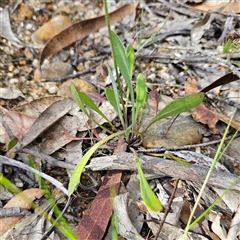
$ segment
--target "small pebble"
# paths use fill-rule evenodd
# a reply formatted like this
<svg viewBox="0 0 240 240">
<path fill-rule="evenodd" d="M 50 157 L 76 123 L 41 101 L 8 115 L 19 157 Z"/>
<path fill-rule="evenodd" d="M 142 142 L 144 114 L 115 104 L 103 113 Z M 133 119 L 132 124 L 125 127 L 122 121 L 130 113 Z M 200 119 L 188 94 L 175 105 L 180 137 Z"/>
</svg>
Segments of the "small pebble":
<svg viewBox="0 0 240 240">
<path fill-rule="evenodd" d="M 58 90 L 57 86 L 53 86 L 49 88 L 48 91 L 50 94 L 56 94 Z"/>
<path fill-rule="evenodd" d="M 10 84 L 16 84 L 20 81 L 16 78 L 11 78 L 9 81 Z"/>
<path fill-rule="evenodd" d="M 25 27 L 26 30 L 31 30 L 33 27 L 34 26 L 30 23 L 27 23 Z"/>
<path fill-rule="evenodd" d="M 35 67 L 37 67 L 39 63 L 39 60 L 38 59 L 34 59 L 32 62 L 32 66 Z"/>
<path fill-rule="evenodd" d="M 20 188 L 24 187 L 23 186 L 23 182 L 18 178 L 15 178 L 14 181 L 16 186 Z"/>
<path fill-rule="evenodd" d="M 155 73 L 151 73 L 153 74 L 150 74 L 147 78 L 151 80 L 154 80 L 156 78 L 156 74 Z"/>
</svg>

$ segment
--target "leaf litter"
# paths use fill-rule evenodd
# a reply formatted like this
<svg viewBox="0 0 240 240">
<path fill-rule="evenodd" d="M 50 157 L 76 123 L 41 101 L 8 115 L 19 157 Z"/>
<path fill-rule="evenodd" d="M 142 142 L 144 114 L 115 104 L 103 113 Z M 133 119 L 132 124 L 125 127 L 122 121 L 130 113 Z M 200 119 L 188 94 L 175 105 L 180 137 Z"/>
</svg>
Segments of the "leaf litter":
<svg viewBox="0 0 240 240">
<path fill-rule="evenodd" d="M 223 75 L 224 80 L 212 94 L 223 99 L 215 100 L 210 107 L 222 112 L 216 112 L 218 122 L 213 122 L 198 140 L 182 144 L 198 144 L 221 138 L 221 130 L 229 118 L 229 114 L 232 110 L 227 103 L 223 101 L 234 96 L 233 101 L 238 101 L 239 97 L 238 91 L 239 87 L 238 82 L 229 83 L 224 87 L 220 86 L 232 80 L 236 81 L 239 77 L 237 67 L 228 64 L 229 60 L 237 62 L 239 58 L 232 48 L 227 60 L 227 55 L 222 54 L 221 45 L 216 45 L 219 35 L 216 30 L 216 22 L 221 29 L 225 28 L 223 20 L 232 16 L 233 20 L 228 28 L 238 30 L 234 22 L 239 12 L 231 2 L 226 6 L 227 11 L 236 10 L 230 16 L 223 8 L 221 12 L 211 12 L 207 13 L 197 10 L 203 5 L 205 10 L 214 10 L 219 11 L 219 6 L 210 6 L 199 4 L 197 8 L 178 3 L 166 1 L 157 2 L 151 1 L 144 4 L 146 11 L 142 16 L 137 14 L 135 19 L 136 23 L 141 23 L 143 27 L 136 30 L 130 30 L 129 25 L 115 23 L 114 26 L 121 38 L 125 37 L 126 42 L 130 42 L 136 47 L 139 42 L 143 43 L 153 34 L 157 33 L 137 57 L 137 71 L 142 73 L 148 79 L 147 86 L 154 93 L 156 88 L 160 88 L 160 96 L 155 98 L 153 113 L 163 100 L 162 94 L 175 98 L 184 94 L 183 85 L 188 78 L 197 79 L 197 86 L 191 82 L 189 87 L 197 89 L 212 88 L 211 83 Z M 69 14 L 67 3 L 62 9 L 57 3 L 39 5 L 38 10 L 44 5 L 50 12 L 35 11 L 37 2 L 33 5 L 24 3 L 27 7 L 35 10 L 33 19 L 25 18 L 22 25 L 18 24 L 20 20 L 16 11 L 10 14 L 10 19 L 6 22 L 11 37 L 7 36 L 2 30 L 0 51 L 5 53 L 0 61 L 1 85 L 7 92 L 2 94 L 1 105 L 7 109 L 5 113 L 19 115 L 21 119 L 29 118 L 36 122 L 33 126 L 19 125 L 17 118 L 13 117 L 13 124 L 6 120 L 8 125 L 19 126 L 12 130 L 15 136 L 20 128 L 19 143 L 30 148 L 35 156 L 40 153 L 44 167 L 48 155 L 58 161 L 76 164 L 85 150 L 96 141 L 93 136 L 95 125 L 91 124 L 72 100 L 59 96 L 54 96 L 64 76 L 57 69 L 55 77 L 49 80 L 47 75 L 35 81 L 31 72 L 37 69 L 40 51 L 34 50 L 32 55 L 26 51 L 31 45 L 30 35 L 38 29 L 38 25 L 43 25 L 53 17 L 55 12 L 65 14 L 73 20 L 75 16 Z M 98 31 L 99 26 L 94 29 L 89 29 L 85 35 L 77 31 L 75 36 L 62 33 L 67 42 L 54 45 L 46 45 L 39 63 L 48 55 L 56 54 L 49 60 L 55 62 L 69 61 L 73 67 L 69 74 L 76 73 L 95 64 L 110 64 L 108 38 L 104 29 Z M 143 164 L 143 169 L 155 190 L 160 191 L 157 187 L 156 178 L 169 176 L 182 179 L 182 184 L 190 188 L 189 180 L 197 193 L 197 182 L 202 180 L 206 173 L 205 162 L 201 168 L 194 166 L 185 167 L 166 159 L 161 159 L 161 165 L 151 164 L 154 158 L 149 158 L 147 164 Z M 131 155 L 120 157 L 109 156 L 115 147 L 107 145 L 96 153 L 97 158 L 93 158 L 87 168 L 94 171 L 111 170 L 137 170 L 125 159 L 131 159 Z M 114 123 L 118 125 L 115 112 L 100 94 L 105 87 L 102 81 L 107 77 L 104 72 L 101 76 L 94 71 L 85 73 L 84 79 L 96 86 L 98 92 L 91 98 L 98 103 L 101 109 Z M 174 213 L 174 203 L 171 207 L 174 214 L 163 226 L 163 231 L 167 234 L 159 236 L 168 239 L 174 239 L 180 236 L 182 230 L 179 226 L 179 214 L 184 204 L 194 202 L 195 199 L 185 192 L 185 196 L 191 200 L 179 200 L 179 207 Z M 215 209 L 219 213 L 215 216 L 211 215 L 211 223 L 214 233 L 210 233 L 206 224 L 199 223 L 193 238 L 207 236 L 211 238 L 214 234 L 219 237 L 226 236 L 220 223 L 219 216 L 223 215 L 225 208 Z M 230 172 L 224 173 L 217 169 L 209 183 L 219 196 L 221 187 L 227 188 L 236 176 Z M 80 5 L 81 14 L 91 14 L 91 18 L 104 13 L 99 10 L 102 6 L 95 2 L 95 12 L 89 3 L 78 5 L 73 1 L 76 10 Z M 83 210 L 88 209 L 91 203 L 86 197 L 86 206 L 83 202 L 74 209 L 74 205 L 70 206 L 71 211 L 87 217 Z M 192 147 L 193 152 L 187 152 L 195 155 L 189 158 L 207 160 L 208 145 L 201 147 L 201 156 L 194 153 L 199 147 Z M 228 207 L 228 220 L 224 222 L 229 230 L 230 219 L 237 207 L 228 200 L 225 200 Z M 90 180 L 83 176 L 81 182 L 82 188 L 88 193 L 92 191 Z M 36 222 L 31 226 L 43 235 L 46 229 L 38 227 L 45 222 L 41 219 L 38 226 Z M 136 227 L 138 236 L 147 236 L 145 229 Z M 72 27 L 77 26 L 92 20 L 82 18 L 79 22 L 73 23 Z M 104 216 L 105 225 L 101 231 L 103 235 L 106 231 L 109 216 Z M 95 113 L 90 111 L 91 115 L 104 125 L 103 119 Z M 232 128 L 239 129 L 239 118 L 233 120 Z M 4 167 L 4 174 L 9 173 L 10 178 L 14 181 L 14 167 L 11 173 Z M 157 234 L 158 225 L 154 226 L 148 224 L 153 234 Z M 125 223 L 124 219 L 119 220 L 121 227 L 129 226 L 127 217 Z M 182 129 L 175 129 L 173 122 L 172 130 L 184 136 Z M 119 234 L 127 238 L 132 238 L 123 231 L 119 229 Z M 96 230 L 100 221 L 96 219 L 92 234 Z M 61 49 L 76 40 L 80 41 L 63 50 Z M 47 166 L 53 172 L 59 170 L 53 165 Z M 132 197 L 128 200 L 135 203 L 140 200 Z M 71 156 L 71 151 L 80 151 L 76 156 Z M 117 11 L 123 15 L 127 15 L 120 7 Z M 6 142 L 5 138 L 0 138 L 2 147 Z M 10 100 L 14 97 L 16 101 L 8 100 L 11 92 L 18 95 L 11 95 Z M 233 190 L 239 194 L 239 184 Z M 116 212 L 121 208 L 119 204 L 115 204 Z M 19 52 L 14 44 L 25 50 Z M 163 24 L 170 10 L 170 18 Z M 226 74 L 229 70 L 233 72 L 234 76 Z M 229 193 L 232 198 L 237 199 L 234 193 Z M 15 167 L 24 169 L 23 165 L 15 165 Z M 20 153 L 13 158 L 20 160 Z M 66 165 L 66 169 L 72 169 L 72 165 Z M 109 212 L 112 208 L 107 204 L 106 208 Z M 21 41 L 14 36 L 12 32 L 16 33 Z M 175 171 L 166 171 L 167 166 Z M 78 188 L 79 193 L 83 194 L 84 190 Z M 100 206 L 104 209 L 103 202 L 99 201 Z M 128 207 L 126 198 L 123 206 Z M 83 230 L 80 234 L 91 233 Z M 104 16 L 101 16 L 102 22 L 104 27 Z M 220 39 L 225 39 L 223 31 Z M 132 193 L 133 189 L 128 188 L 128 192 Z M 178 150 L 172 154 L 181 154 Z M 183 190 L 179 185 L 177 191 Z M 210 203 L 204 198 L 206 205 Z M 14 163 L 9 160 L 9 166 Z M 188 120 L 185 125 L 190 126 Z M 100 191 L 95 188 L 93 192 Z M 94 55 L 99 55 L 98 60 Z M 6 154 L 1 149 L 2 155 Z M 235 174 L 240 173 L 235 169 Z M 67 170 L 65 175 L 68 180 Z M 65 184 L 66 180 L 60 179 Z M 92 210 L 97 212 L 97 207 Z M 118 7 L 115 2 L 115 10 Z M 80 139 L 86 137 L 85 141 Z M 126 216 L 127 207 L 124 212 Z M 197 46 L 197 50 L 192 47 Z M 1 132 L 5 132 L 3 127 Z M 157 143 L 155 147 L 161 145 Z M 96 18 L 93 22 L 100 19 Z M 27 188 L 26 184 L 23 189 Z"/>
</svg>

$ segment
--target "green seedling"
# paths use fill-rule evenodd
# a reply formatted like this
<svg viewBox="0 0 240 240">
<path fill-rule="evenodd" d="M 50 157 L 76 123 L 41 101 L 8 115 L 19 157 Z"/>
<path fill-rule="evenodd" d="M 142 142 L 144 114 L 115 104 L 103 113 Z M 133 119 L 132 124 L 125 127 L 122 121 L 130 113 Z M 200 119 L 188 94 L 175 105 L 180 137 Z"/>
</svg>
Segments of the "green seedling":
<svg viewBox="0 0 240 240">
<path fill-rule="evenodd" d="M 154 212 L 160 212 L 164 209 L 163 208 L 160 201 L 150 187 L 148 183 L 142 170 L 141 165 L 139 161 L 139 157 L 138 156 L 134 150 L 131 151 L 133 151 L 136 164 L 138 171 L 139 178 L 140 182 L 140 186 L 141 196 L 143 200 L 145 205 L 149 211 Z"/>
<path fill-rule="evenodd" d="M 116 77 L 115 79 L 110 67 L 108 66 L 110 77 L 112 81 L 112 89 L 106 89 L 106 95 L 109 101 L 116 111 L 121 121 L 124 130 L 113 134 L 109 129 L 105 129 L 93 119 L 92 119 L 84 105 L 86 105 L 106 119 L 112 127 L 109 120 L 107 120 L 105 116 L 89 98 L 85 94 L 79 93 L 77 91 L 73 84 L 70 86 L 73 97 L 81 109 L 86 115 L 90 119 L 100 127 L 104 129 L 111 135 L 100 141 L 90 148 L 78 163 L 71 176 L 68 189 L 69 195 L 71 195 L 74 191 L 79 182 L 80 178 L 85 166 L 94 152 L 103 144 L 110 140 L 123 134 L 125 134 L 127 142 L 131 133 L 142 137 L 142 133 L 137 132 L 136 128 L 136 124 L 142 109 L 146 102 L 147 96 L 147 88 L 142 74 L 140 73 L 137 78 L 135 93 L 134 91 L 132 79 L 133 75 L 135 56 L 134 50 L 131 45 L 125 49 L 118 36 L 110 29 L 110 25 L 106 2 L 106 0 L 103 0 L 105 11 L 106 21 L 108 28 L 110 41 L 114 63 L 115 65 Z M 149 123 L 144 131 L 157 121 L 163 118 L 176 115 L 189 110 L 199 105 L 202 101 L 204 97 L 204 93 L 198 93 L 190 95 L 175 100 L 158 113 Z M 127 110 L 125 106 L 127 105 L 129 96 L 130 97 L 132 109 L 131 114 L 131 123 L 128 124 Z M 123 91 L 121 85 L 118 68 L 127 86 L 126 97 L 124 102 Z"/>
</svg>

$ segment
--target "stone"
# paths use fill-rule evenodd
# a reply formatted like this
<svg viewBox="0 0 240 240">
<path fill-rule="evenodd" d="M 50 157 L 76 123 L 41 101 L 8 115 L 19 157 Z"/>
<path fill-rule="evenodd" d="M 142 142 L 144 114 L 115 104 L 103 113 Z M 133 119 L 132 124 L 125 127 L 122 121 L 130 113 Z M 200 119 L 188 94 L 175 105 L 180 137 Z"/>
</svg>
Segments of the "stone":
<svg viewBox="0 0 240 240">
<path fill-rule="evenodd" d="M 181 113 L 171 127 L 170 126 L 174 116 L 158 121 L 148 128 L 143 134 L 143 146 L 147 148 L 158 147 L 160 146 L 165 147 L 184 146 L 186 145 L 199 143 L 202 137 L 199 131 L 201 124 L 194 121 L 189 113 Z M 148 125 L 149 121 L 154 117 L 155 107 L 152 99 L 148 98 L 147 102 L 143 110 L 142 119 L 140 123 L 140 127 L 139 131 L 142 132 L 144 128 Z M 173 100 L 166 96 L 162 95 L 160 100 L 158 109 L 162 109 Z M 164 139 L 164 137 L 169 127 L 171 128 Z"/>
<path fill-rule="evenodd" d="M 43 45 L 51 38 L 67 27 L 71 24 L 71 19 L 67 17 L 60 15 L 57 16 L 53 18 L 48 22 L 41 27 L 35 32 L 32 34 L 31 38 L 34 44 Z"/>
<path fill-rule="evenodd" d="M 95 92 L 97 92 L 97 90 L 94 85 L 93 85 L 89 82 L 82 79 L 70 79 L 62 84 L 59 88 L 58 94 L 56 95 L 67 97 L 71 97 L 72 99 L 72 95 L 70 89 L 70 84 L 73 83 L 78 91 L 87 94 Z"/>
<path fill-rule="evenodd" d="M 38 68 L 34 71 L 34 77 L 35 81 L 39 82 L 43 79 L 51 80 L 56 79 L 58 79 L 66 77 L 71 74 L 73 70 L 71 64 L 62 62 L 53 62 L 55 63 L 44 64 L 42 65 L 41 70 Z"/>
<path fill-rule="evenodd" d="M 31 9 L 26 5 L 25 4 L 21 4 L 18 10 L 18 16 L 21 18 L 26 18 L 31 19 L 33 15 L 33 13 Z"/>
</svg>

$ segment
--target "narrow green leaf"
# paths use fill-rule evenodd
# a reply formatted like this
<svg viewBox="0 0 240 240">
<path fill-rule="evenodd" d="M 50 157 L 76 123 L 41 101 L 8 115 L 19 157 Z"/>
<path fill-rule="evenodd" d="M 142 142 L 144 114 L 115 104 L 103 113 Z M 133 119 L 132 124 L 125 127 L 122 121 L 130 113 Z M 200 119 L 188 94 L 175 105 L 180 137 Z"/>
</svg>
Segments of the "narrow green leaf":
<svg viewBox="0 0 240 240">
<path fill-rule="evenodd" d="M 7 150 L 8 151 L 13 148 L 15 147 L 15 146 L 18 142 L 18 138 L 15 137 L 8 143 Z"/>
<path fill-rule="evenodd" d="M 103 144 L 112 139 L 125 133 L 125 131 L 122 131 L 115 133 L 103 139 L 90 148 L 86 153 L 79 161 L 79 162 L 73 172 L 69 183 L 68 190 L 69 196 L 72 195 L 76 187 L 79 183 L 81 176 L 82 173 L 88 161 L 94 152 Z"/>
<path fill-rule="evenodd" d="M 115 128 L 114 127 L 111 122 L 106 116 L 98 107 L 93 101 L 92 99 L 88 97 L 85 93 L 81 92 L 77 93 L 79 94 L 79 96 L 83 103 L 96 112 L 106 120 L 111 126 L 111 127 Z"/>
<path fill-rule="evenodd" d="M 225 44 L 223 49 L 223 53 L 227 54 L 227 52 L 228 54 L 233 45 L 233 42 L 228 39 Z"/>
<path fill-rule="evenodd" d="M 70 89 L 73 97 L 79 107 L 87 117 L 97 125 L 103 129 L 111 134 L 112 132 L 108 129 L 99 124 L 99 123 L 92 118 L 86 109 L 82 101 L 76 88 L 72 82 L 70 85 Z"/>
<path fill-rule="evenodd" d="M 163 208 L 160 201 L 150 187 L 148 183 L 142 170 L 141 165 L 139 161 L 138 155 L 134 151 L 134 156 L 136 163 L 137 168 L 140 181 L 140 188 L 141 196 L 144 202 L 144 203 L 149 210 L 154 212 L 158 212 L 162 211 Z"/>
<path fill-rule="evenodd" d="M 135 126 L 135 125 L 137 121 L 138 115 L 141 107 L 143 107 L 145 105 L 147 97 L 147 90 L 144 79 L 142 74 L 139 74 L 137 79 L 136 88 L 136 110 L 135 117 L 133 125 Z"/>
<path fill-rule="evenodd" d="M 135 53 L 133 47 L 130 45 L 128 45 L 126 49 L 126 55 L 128 63 L 130 78 L 132 78 L 134 67 L 135 57 Z"/>
<path fill-rule="evenodd" d="M 123 125 L 124 123 L 124 121 L 122 115 L 122 108 L 121 110 L 120 105 L 118 99 L 116 99 L 116 96 L 113 90 L 109 88 L 107 89 L 106 89 L 105 93 L 107 97 L 108 100 L 114 108 L 118 114 L 119 117 L 122 123 Z"/>
<path fill-rule="evenodd" d="M 14 184 L 10 181 L 4 176 L 2 175 L 4 174 L 0 174 L 0 185 L 1 185 L 5 188 L 9 190 L 9 191 L 14 193 L 17 194 L 21 192 L 21 190 Z"/>
<path fill-rule="evenodd" d="M 116 62 L 119 69 L 124 79 L 130 93 L 132 105 L 132 120 L 133 122 L 135 118 L 134 116 L 135 112 L 134 101 L 134 93 L 131 78 L 130 72 L 127 59 L 124 48 L 120 40 L 116 34 L 112 31 L 111 32 L 111 37 L 113 42 L 113 46 L 112 52 L 113 50 L 113 55 L 116 59 Z"/>
<path fill-rule="evenodd" d="M 124 127 L 124 120 L 121 105 L 120 107 L 120 102 L 119 97 L 117 85 L 112 72 L 111 68 L 107 65 L 108 70 L 112 83 L 113 90 L 114 94 L 115 101 L 114 101 L 116 105 L 116 108 L 115 108 L 111 102 L 112 101 L 109 101 L 117 112 L 118 114 L 123 127 Z M 117 107 L 118 110 L 116 110 Z M 111 93 L 110 94 L 111 96 Z"/>
<path fill-rule="evenodd" d="M 145 130 L 149 128 L 152 124 L 161 119 L 164 118 L 171 116 L 172 116 L 188 111 L 195 107 L 196 107 L 202 102 L 204 97 L 204 93 L 195 93 L 197 94 L 192 94 L 185 96 L 181 98 L 176 99 L 172 102 L 169 104 L 163 109 L 153 118 L 151 120 L 147 127 L 146 126 Z"/>
<path fill-rule="evenodd" d="M 111 37 L 113 41 L 113 50 L 116 57 L 116 59 L 117 65 L 119 69 L 125 80 L 125 81 L 130 82 L 131 82 L 130 71 L 129 72 L 128 62 L 126 57 L 125 50 L 118 36 L 112 31 L 111 32 Z"/>
</svg>

